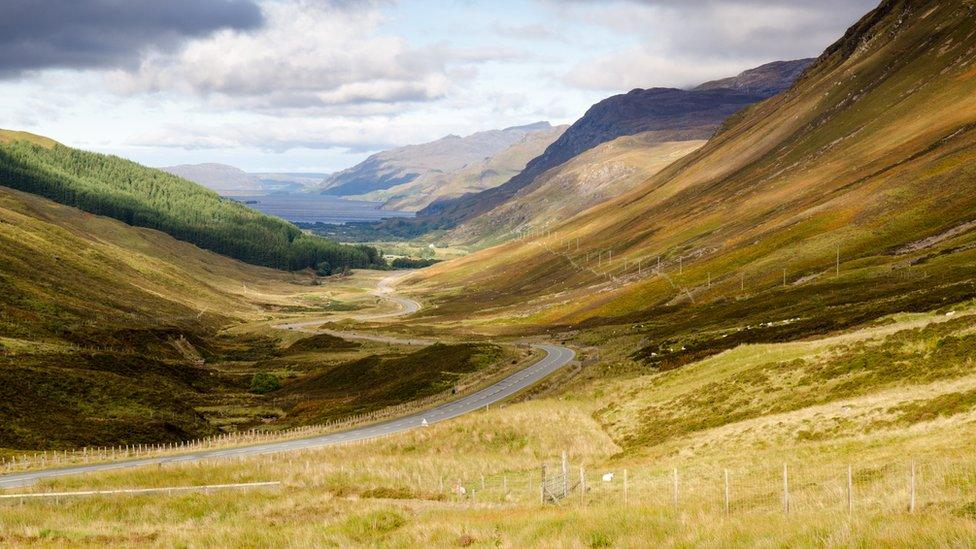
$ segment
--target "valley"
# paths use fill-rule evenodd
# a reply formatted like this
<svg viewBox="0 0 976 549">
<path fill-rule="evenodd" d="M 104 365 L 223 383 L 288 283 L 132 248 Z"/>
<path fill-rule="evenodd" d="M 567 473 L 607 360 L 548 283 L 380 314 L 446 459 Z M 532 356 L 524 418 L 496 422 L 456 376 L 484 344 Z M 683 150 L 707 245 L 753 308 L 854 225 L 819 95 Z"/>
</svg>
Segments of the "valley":
<svg viewBox="0 0 976 549">
<path fill-rule="evenodd" d="M 495 24 L 443 41 L 443 20 L 488 18 L 478 2 L 422 13 L 423 48 L 396 38 L 372 44 L 369 33 L 416 27 L 417 4 L 298 6 L 260 3 L 258 30 L 221 29 L 217 49 L 185 53 L 196 64 L 229 50 L 228 63 L 247 58 L 262 25 L 300 25 L 258 45 L 302 44 L 261 71 L 218 70 L 199 98 L 188 91 L 204 71 L 179 84 L 179 100 L 164 89 L 180 75 L 144 55 L 137 81 L 118 67 L 112 85 L 169 98 L 161 113 L 190 100 L 188 113 L 244 107 L 154 153 L 162 170 L 20 130 L 0 130 L 0 544 L 53 546 L 690 547 L 964 547 L 976 541 L 976 15 L 972 0 L 883 0 L 872 6 L 721 2 L 559 6 L 559 23 L 580 31 L 571 41 L 552 39 L 551 17 L 525 28 Z M 303 52 L 379 77 L 319 90 L 323 68 L 295 73 L 285 70 L 307 61 Z M 356 26 L 357 45 L 333 49 L 310 38 L 344 39 L 333 20 Z M 228 145 L 255 119 L 268 128 L 261 145 Z M 545 3 L 497 11 L 527 21 L 554 8 Z M 215 162 L 289 168 L 246 171 Z M 650 46 L 624 37 L 662 35 Z M 276 93 L 259 91 L 268 70 Z"/>
</svg>

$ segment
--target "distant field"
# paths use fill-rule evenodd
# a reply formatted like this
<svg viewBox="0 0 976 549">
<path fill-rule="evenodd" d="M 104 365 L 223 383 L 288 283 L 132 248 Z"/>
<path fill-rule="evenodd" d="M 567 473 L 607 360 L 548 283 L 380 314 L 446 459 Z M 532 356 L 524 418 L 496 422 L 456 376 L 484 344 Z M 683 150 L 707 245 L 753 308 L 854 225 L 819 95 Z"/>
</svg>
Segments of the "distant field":
<svg viewBox="0 0 976 549">
<path fill-rule="evenodd" d="M 278 194 L 262 196 L 232 197 L 263 213 L 280 217 L 292 222 L 309 223 L 319 222 L 333 224 L 361 221 L 377 221 L 385 218 L 400 217 L 414 217 L 414 212 L 379 210 L 380 202 L 373 202 L 346 200 L 332 196 L 304 194 Z"/>
</svg>

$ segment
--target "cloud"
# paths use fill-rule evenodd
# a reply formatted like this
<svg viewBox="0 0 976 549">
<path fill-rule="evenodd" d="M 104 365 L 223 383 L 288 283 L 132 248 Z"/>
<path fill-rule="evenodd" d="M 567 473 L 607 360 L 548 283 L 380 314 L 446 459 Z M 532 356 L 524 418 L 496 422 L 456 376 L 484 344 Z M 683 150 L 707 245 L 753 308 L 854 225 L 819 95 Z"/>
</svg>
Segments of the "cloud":
<svg viewBox="0 0 976 549">
<path fill-rule="evenodd" d="M 0 78 L 17 77 L 26 72 L 55 68 L 81 69 L 135 66 L 146 49 L 166 50 L 177 47 L 187 39 L 207 36 L 221 29 L 248 30 L 262 25 L 262 15 L 257 5 L 251 0 L 128 0 L 121 1 L 99 0 L 4 0 L 0 20 Z"/>
<path fill-rule="evenodd" d="M 295 0 L 265 3 L 262 7 L 267 24 L 255 32 L 224 30 L 204 39 L 194 40 L 177 52 L 145 57 L 136 71 L 115 71 L 111 78 L 113 88 L 122 93 L 173 92 L 209 98 L 217 104 L 252 109 L 313 109 L 348 104 L 422 102 L 435 100 L 445 95 L 451 83 L 446 71 L 453 52 L 442 46 L 412 47 L 404 38 L 380 34 L 377 30 L 385 18 L 372 3 L 338 6 L 333 3 Z M 458 52 L 459 59 L 476 61 L 512 55 L 511 51 L 479 52 Z"/>
<path fill-rule="evenodd" d="M 818 2 L 803 0 L 624 0 L 607 4 L 581 0 L 574 0 L 568 9 L 562 5 L 562 15 L 619 33 L 628 33 L 640 39 L 639 45 L 577 63 L 564 80 L 574 86 L 590 89 L 618 90 L 655 85 L 687 86 L 717 77 L 730 76 L 740 71 L 769 61 L 794 59 L 815 56 L 843 34 L 846 29 L 876 4 L 876 0 L 822 0 Z"/>
<path fill-rule="evenodd" d="M 126 140 L 127 145 L 141 147 L 182 149 L 186 150 L 251 148 L 270 153 L 281 153 L 294 149 L 310 149 L 317 150 L 340 149 L 355 153 L 370 152 L 390 148 L 402 143 L 427 141 L 429 129 L 412 121 L 382 116 L 349 120 L 340 118 L 295 120 L 288 124 L 270 124 L 259 121 L 234 123 L 205 127 L 187 124 L 170 124 L 158 129 L 133 136 Z"/>
</svg>

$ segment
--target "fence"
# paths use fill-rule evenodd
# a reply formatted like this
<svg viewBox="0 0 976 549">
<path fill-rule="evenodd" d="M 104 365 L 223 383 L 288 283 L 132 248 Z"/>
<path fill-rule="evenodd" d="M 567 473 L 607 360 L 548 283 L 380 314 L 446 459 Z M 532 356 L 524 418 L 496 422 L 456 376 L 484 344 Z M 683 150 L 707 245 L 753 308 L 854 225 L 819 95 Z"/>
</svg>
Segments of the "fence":
<svg viewBox="0 0 976 549">
<path fill-rule="evenodd" d="M 763 511 L 789 514 L 816 512 L 856 513 L 860 512 L 911 513 L 934 507 L 964 509 L 976 519 L 976 460 L 952 461 L 933 460 L 861 465 L 778 464 L 747 469 L 660 467 L 591 471 L 583 467 L 542 467 L 542 475 L 522 472 L 480 479 L 479 483 L 469 483 L 472 489 L 465 492 L 466 498 L 484 502 L 539 503 L 561 505 L 633 505 L 673 509 L 679 512 L 731 515 L 737 513 Z"/>
</svg>

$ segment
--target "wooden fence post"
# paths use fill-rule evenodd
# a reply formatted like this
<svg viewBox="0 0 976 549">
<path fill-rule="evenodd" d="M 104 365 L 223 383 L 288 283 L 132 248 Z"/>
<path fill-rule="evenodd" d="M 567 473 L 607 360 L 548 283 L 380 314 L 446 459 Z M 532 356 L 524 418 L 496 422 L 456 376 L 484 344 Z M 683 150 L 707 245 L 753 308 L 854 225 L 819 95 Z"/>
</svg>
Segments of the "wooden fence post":
<svg viewBox="0 0 976 549">
<path fill-rule="evenodd" d="M 628 470 L 624 468 L 623 473 L 623 497 L 625 505 L 629 503 L 628 490 L 629 486 L 628 485 Z"/>
<path fill-rule="evenodd" d="M 784 463 L 783 470 L 783 506 L 785 514 L 789 514 L 790 508 L 789 483 L 788 482 L 788 467 L 786 463 Z"/>
<path fill-rule="evenodd" d="M 673 505 L 677 511 L 679 504 L 679 486 L 678 471 L 676 467 L 673 470 Z"/>
<path fill-rule="evenodd" d="M 853 486 L 852 467 L 849 463 L 847 470 L 847 504 L 849 513 L 852 514 L 853 512 Z"/>
<path fill-rule="evenodd" d="M 915 462 L 914 459 L 911 463 L 910 482 L 909 512 L 914 514 L 916 505 L 916 469 Z"/>
<path fill-rule="evenodd" d="M 546 467 L 544 463 L 541 467 L 541 471 L 540 494 L 540 503 L 545 504 L 545 493 L 546 471 Z"/>
<path fill-rule="evenodd" d="M 585 507 L 586 503 L 586 480 L 584 466 L 581 465 L 579 468 L 580 481 L 579 482 L 580 494 L 580 498 L 581 506 Z"/>
<path fill-rule="evenodd" d="M 724 469 L 724 479 L 725 513 L 727 517 L 730 513 L 730 497 L 729 474 L 728 469 Z"/>
</svg>

